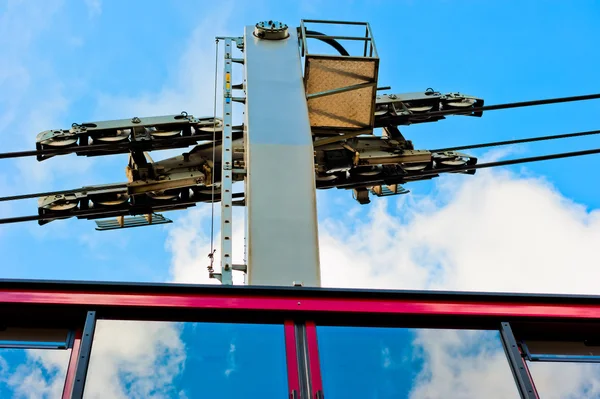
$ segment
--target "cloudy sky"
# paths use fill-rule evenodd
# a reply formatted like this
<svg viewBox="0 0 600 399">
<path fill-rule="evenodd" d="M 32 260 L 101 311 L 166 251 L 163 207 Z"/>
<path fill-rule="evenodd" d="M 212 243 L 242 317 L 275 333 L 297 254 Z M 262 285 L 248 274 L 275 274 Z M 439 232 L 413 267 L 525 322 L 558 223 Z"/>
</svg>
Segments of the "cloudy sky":
<svg viewBox="0 0 600 399">
<path fill-rule="evenodd" d="M 597 43 L 600 8 L 596 2 L 520 1 L 320 1 L 155 1 L 63 0 L 27 1 L 0 0 L 0 151 L 33 149 L 37 132 L 80 122 L 188 112 L 197 116 L 211 115 L 213 100 L 214 36 L 241 35 L 244 25 L 275 18 L 296 27 L 302 18 L 370 21 L 381 59 L 379 86 L 390 85 L 393 93 L 420 91 L 430 87 L 442 92 L 462 92 L 481 97 L 490 104 L 599 92 Z M 359 206 L 345 190 L 329 190 L 318 194 L 322 278 L 325 286 L 345 287 L 599 294 L 596 248 L 600 238 L 600 190 L 595 172 L 600 157 L 591 156 L 477 172 L 477 176 L 448 176 L 406 187 L 412 192 L 399 198 L 374 199 L 369 206 Z M 88 397 L 235 397 L 240 387 L 269 391 L 270 398 L 285 394 L 285 375 L 280 373 L 281 328 L 271 327 L 161 323 L 124 323 L 105 321 L 99 323 Z M 6 278 L 215 283 L 207 279 L 211 206 L 202 205 L 170 215 L 175 224 L 98 234 L 92 222 L 73 220 L 53 222 L 41 228 L 35 223 L 0 226 L 1 274 Z M 447 397 L 447 392 L 463 392 L 460 397 L 509 397 L 515 394 L 496 334 L 479 332 L 336 329 L 321 326 L 324 377 L 329 398 L 345 397 L 335 379 L 356 376 L 356 384 L 345 387 L 368 398 L 410 397 L 421 398 Z M 600 101 L 491 112 L 480 118 L 452 117 L 437 123 L 406 127 L 402 131 L 419 149 L 596 129 Z M 123 181 L 126 155 L 92 159 L 70 155 L 39 163 L 33 159 L 5 160 L 0 164 L 0 196 Z M 65 352 L 9 352 L 0 361 L 0 396 L 55 398 L 66 359 Z M 596 397 L 600 391 L 597 370 L 587 364 L 570 367 L 535 364 L 532 371 L 545 398 Z M 500 151 L 469 151 L 483 161 L 600 147 L 600 138 L 591 137 L 568 141 L 516 146 Z M 35 200 L 0 204 L 0 217 L 37 213 Z M 361 353 L 362 361 L 342 374 L 334 372 L 349 344 Z M 234 261 L 243 261 L 243 223 L 239 212 L 234 227 Z M 259 365 L 251 361 L 259 349 L 265 353 Z M 551 384 L 559 375 L 565 382 L 558 388 Z M 196 374 L 207 378 L 198 389 Z M 272 370 L 269 377 L 258 368 Z"/>
</svg>

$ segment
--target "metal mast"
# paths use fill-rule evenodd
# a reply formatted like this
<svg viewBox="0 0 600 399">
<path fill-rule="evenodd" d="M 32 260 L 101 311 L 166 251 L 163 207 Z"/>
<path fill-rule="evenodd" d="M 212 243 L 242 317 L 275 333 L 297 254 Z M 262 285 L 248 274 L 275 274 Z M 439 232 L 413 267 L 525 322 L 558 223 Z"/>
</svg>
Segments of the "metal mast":
<svg viewBox="0 0 600 399">
<path fill-rule="evenodd" d="M 246 181 L 246 194 L 248 285 L 288 285 L 320 286 L 319 255 L 313 144 L 300 58 L 297 33 L 278 22 L 246 27 L 244 37 L 246 85 L 245 145 Z M 291 182 L 288 176 L 294 176 Z"/>
</svg>

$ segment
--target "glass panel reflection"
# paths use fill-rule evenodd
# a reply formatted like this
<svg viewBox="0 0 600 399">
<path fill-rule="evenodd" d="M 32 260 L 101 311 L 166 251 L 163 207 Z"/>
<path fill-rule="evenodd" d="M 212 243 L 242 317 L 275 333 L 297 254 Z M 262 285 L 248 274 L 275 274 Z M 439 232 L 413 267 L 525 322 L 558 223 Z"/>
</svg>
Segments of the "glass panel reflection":
<svg viewBox="0 0 600 399">
<path fill-rule="evenodd" d="M 544 399 L 561 399 L 600 398 L 600 364 L 596 363 L 536 362 L 527 362 L 531 374 L 537 390 L 540 397 Z"/>
<path fill-rule="evenodd" d="M 187 323 L 99 320 L 97 323 L 84 398 L 220 398 L 224 399 L 245 397 L 276 398 L 287 397 L 287 379 L 283 325 L 230 324 L 226 323 Z"/>
<path fill-rule="evenodd" d="M 427 399 L 442 398 L 519 398 L 518 392 L 497 331 L 444 330 L 360 327 L 341 327 L 322 326 L 317 327 L 324 392 L 327 399 L 356 398 L 374 399 L 401 398 Z"/>
<path fill-rule="evenodd" d="M 0 349 L 0 398 L 34 398 L 47 399 L 60 398 L 62 393 L 71 350 L 25 349 Z"/>
</svg>

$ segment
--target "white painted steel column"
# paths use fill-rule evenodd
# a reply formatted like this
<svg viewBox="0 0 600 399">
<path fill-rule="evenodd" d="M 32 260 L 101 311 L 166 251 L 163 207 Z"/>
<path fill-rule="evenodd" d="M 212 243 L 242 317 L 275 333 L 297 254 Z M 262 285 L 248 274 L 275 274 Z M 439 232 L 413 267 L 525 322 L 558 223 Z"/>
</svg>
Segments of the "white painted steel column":
<svg viewBox="0 0 600 399">
<path fill-rule="evenodd" d="M 232 176 L 233 172 L 232 147 L 232 89 L 231 85 L 232 63 L 232 38 L 225 38 L 223 89 L 224 96 L 223 101 L 223 116 L 222 151 L 221 201 L 221 282 L 225 285 L 232 285 L 232 191 L 233 181 Z"/>
<path fill-rule="evenodd" d="M 248 284 L 289 286 L 296 282 L 308 286 L 320 286 L 320 276 L 313 147 L 296 31 L 290 28 L 289 37 L 283 40 L 262 40 L 253 35 L 254 27 L 248 25 L 245 29 L 246 111 L 245 155 L 246 159 L 247 250 Z"/>
</svg>

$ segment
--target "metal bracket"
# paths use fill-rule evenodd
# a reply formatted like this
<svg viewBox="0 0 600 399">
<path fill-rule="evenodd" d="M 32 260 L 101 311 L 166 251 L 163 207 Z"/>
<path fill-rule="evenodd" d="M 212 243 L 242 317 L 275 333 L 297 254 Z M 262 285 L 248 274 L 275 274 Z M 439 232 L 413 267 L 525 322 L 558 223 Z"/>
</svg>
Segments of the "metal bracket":
<svg viewBox="0 0 600 399">
<path fill-rule="evenodd" d="M 160 214 L 151 214 L 130 217 L 124 216 L 117 216 L 116 219 L 108 219 L 96 220 L 96 230 L 101 231 L 111 230 L 116 229 L 137 227 L 161 224 L 167 224 L 173 221 Z"/>
<path fill-rule="evenodd" d="M 245 264 L 233 264 L 232 266 L 233 270 L 240 271 L 244 273 L 247 273 L 247 265 Z"/>
</svg>

